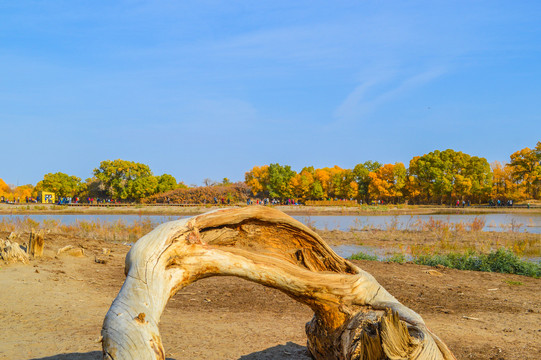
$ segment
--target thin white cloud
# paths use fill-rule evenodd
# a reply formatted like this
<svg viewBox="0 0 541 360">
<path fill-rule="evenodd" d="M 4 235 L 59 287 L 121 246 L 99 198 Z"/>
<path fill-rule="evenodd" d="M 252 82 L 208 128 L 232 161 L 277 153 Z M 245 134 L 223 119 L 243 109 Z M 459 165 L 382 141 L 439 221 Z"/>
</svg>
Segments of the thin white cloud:
<svg viewBox="0 0 541 360">
<path fill-rule="evenodd" d="M 429 83 L 442 75 L 446 72 L 444 68 L 441 67 L 437 68 L 433 68 L 405 79 L 394 86 L 384 86 L 392 80 L 388 76 L 382 75 L 377 78 L 371 78 L 359 84 L 345 99 L 337 108 L 334 113 L 335 119 L 339 122 L 347 122 L 360 120 L 366 115 L 377 110 L 382 105 L 414 89 Z"/>
</svg>

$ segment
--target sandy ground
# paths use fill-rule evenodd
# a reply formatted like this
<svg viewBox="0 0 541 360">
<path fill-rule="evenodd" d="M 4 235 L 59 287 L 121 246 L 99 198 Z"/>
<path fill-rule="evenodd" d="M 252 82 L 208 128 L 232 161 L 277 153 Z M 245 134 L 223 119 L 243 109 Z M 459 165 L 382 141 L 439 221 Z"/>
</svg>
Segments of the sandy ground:
<svg viewBox="0 0 541 360">
<path fill-rule="evenodd" d="M 129 246 L 86 239 L 78 239 L 56 236 L 46 238 L 46 256 L 27 265 L 0 265 L 0 359 L 80 360 L 101 359 L 101 345 L 98 341 L 103 318 L 124 280 L 124 258 Z M 441 277 L 427 274 L 428 267 L 364 261 L 359 261 L 358 265 L 372 274 L 399 300 L 421 314 L 430 328 L 444 340 L 459 359 L 541 359 L 541 280 L 521 276 L 440 269 Z M 309 359 L 305 344 L 304 324 L 312 317 L 312 311 L 278 291 L 236 278 L 223 277 L 206 279 L 181 290 L 169 303 L 161 319 L 160 329 L 168 359 L 235 359 L 252 360 L 275 359 Z M 86 257 L 55 256 L 56 250 L 68 244 L 85 247 Z M 111 249 L 106 264 L 96 263 L 94 258 L 101 255 L 103 247 Z"/>
</svg>

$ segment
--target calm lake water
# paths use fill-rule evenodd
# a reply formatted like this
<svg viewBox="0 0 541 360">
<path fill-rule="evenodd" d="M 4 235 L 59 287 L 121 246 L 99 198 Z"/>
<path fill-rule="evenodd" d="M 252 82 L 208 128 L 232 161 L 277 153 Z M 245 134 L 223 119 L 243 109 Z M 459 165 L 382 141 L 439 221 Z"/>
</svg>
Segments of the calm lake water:
<svg viewBox="0 0 541 360">
<path fill-rule="evenodd" d="M 469 224 L 477 218 L 485 223 L 483 231 L 515 231 L 541 234 L 541 214 L 526 215 L 522 214 L 487 214 L 485 215 L 407 215 L 382 216 L 378 215 L 370 216 L 292 216 L 303 223 L 324 230 L 338 230 L 347 231 L 353 229 L 379 229 L 383 230 L 392 229 L 402 230 L 407 229 L 415 229 L 417 223 L 429 221 L 431 217 L 435 221 L 440 221 L 453 224 L 458 223 Z M 4 220 L 29 218 L 35 221 L 56 220 L 67 226 L 78 221 L 90 221 L 113 222 L 122 221 L 128 224 L 144 219 L 148 219 L 153 223 L 157 225 L 165 222 L 188 217 L 189 216 L 157 216 L 151 215 L 147 216 L 131 215 L 86 215 L 77 214 L 73 215 L 0 215 L 0 221 Z"/>
</svg>

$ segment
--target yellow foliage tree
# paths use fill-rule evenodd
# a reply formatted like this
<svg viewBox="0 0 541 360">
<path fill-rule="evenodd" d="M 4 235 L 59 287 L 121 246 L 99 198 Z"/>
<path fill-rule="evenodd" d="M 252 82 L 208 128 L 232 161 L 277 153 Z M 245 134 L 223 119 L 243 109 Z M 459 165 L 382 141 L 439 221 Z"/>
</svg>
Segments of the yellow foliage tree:
<svg viewBox="0 0 541 360">
<path fill-rule="evenodd" d="M 494 199 L 512 199 L 516 201 L 524 200 L 527 196 L 525 190 L 527 189 L 513 178 L 513 168 L 507 164 L 503 165 L 500 162 L 496 161 L 490 165 L 493 173 L 493 179 L 491 197 Z"/>
<path fill-rule="evenodd" d="M 510 157 L 511 160 L 509 164 L 512 173 L 513 179 L 522 186 L 523 186 L 527 195 L 532 198 L 537 198 L 540 192 L 541 182 L 541 142 L 538 142 L 536 147 L 533 150 L 527 147 L 514 153 Z"/>
<path fill-rule="evenodd" d="M 316 168 L 314 177 L 321 185 L 323 197 L 326 198 L 330 196 L 329 191 L 332 187 L 332 176 L 329 170 L 329 168 L 323 168 L 321 169 L 317 169 Z"/>
<path fill-rule="evenodd" d="M 34 188 L 32 185 L 28 184 L 28 185 L 19 186 L 14 190 L 14 194 L 17 198 L 22 200 L 20 201 L 24 201 L 28 196 L 28 198 L 32 197 L 32 195 Z"/>
<path fill-rule="evenodd" d="M 5 200 L 14 201 L 24 201 L 26 197 L 31 197 L 33 189 L 34 189 L 32 185 L 24 185 L 16 187 L 13 189 L 5 183 L 3 179 L 0 179 L 0 197 L 4 197 Z"/>
<path fill-rule="evenodd" d="M 370 180 L 369 189 L 369 194 L 370 198 L 383 200 L 387 202 L 400 200 L 403 195 L 403 191 L 406 181 L 406 170 L 404 164 L 400 163 L 393 164 L 387 164 L 373 172 L 369 173 Z"/>
<path fill-rule="evenodd" d="M 12 193 L 11 188 L 5 183 L 3 179 L 0 179 L 0 197 L 4 197 L 4 199 L 8 199 L 9 200 Z"/>
<path fill-rule="evenodd" d="M 355 181 L 351 181 L 345 186 L 344 191 L 345 197 L 348 199 L 352 199 L 358 196 L 359 185 Z"/>
<path fill-rule="evenodd" d="M 252 170 L 245 173 L 245 180 L 246 184 L 250 187 L 253 194 L 256 195 L 259 193 L 267 190 L 269 179 L 269 165 L 264 165 L 260 167 L 255 165 Z"/>
<path fill-rule="evenodd" d="M 404 189 L 407 195 L 407 199 L 415 203 L 419 203 L 422 199 L 421 200 L 422 189 L 416 177 L 409 175 L 411 176 L 407 176 L 405 185 Z"/>
<path fill-rule="evenodd" d="M 296 198 L 300 198 L 304 200 L 311 197 L 311 189 L 314 182 L 314 178 L 312 174 L 308 171 L 303 169 L 304 170 L 297 174 L 290 180 L 290 186 L 293 190 L 293 193 Z"/>
</svg>

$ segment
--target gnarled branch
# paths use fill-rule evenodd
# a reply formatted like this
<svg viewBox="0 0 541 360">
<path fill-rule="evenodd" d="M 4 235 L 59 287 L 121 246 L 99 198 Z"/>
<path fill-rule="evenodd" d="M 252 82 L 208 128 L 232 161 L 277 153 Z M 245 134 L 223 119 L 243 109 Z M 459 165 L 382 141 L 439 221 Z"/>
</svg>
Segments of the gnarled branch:
<svg viewBox="0 0 541 360">
<path fill-rule="evenodd" d="M 315 359 L 455 359 L 446 345 L 428 330 L 420 316 L 400 303 L 381 286 L 371 275 L 334 253 L 318 235 L 299 222 L 279 211 L 269 208 L 255 206 L 241 209 L 218 210 L 190 218 L 163 224 L 137 241 L 126 257 L 126 280 L 106 316 L 102 327 L 104 359 L 166 359 L 158 329 L 159 319 L 169 299 L 182 288 L 202 278 L 219 275 L 233 275 L 281 290 L 294 299 L 311 307 L 315 316 L 306 326 L 309 350 Z"/>
</svg>

